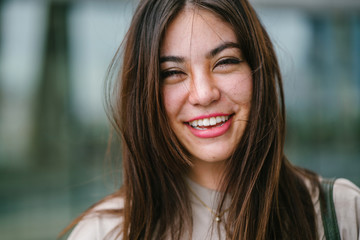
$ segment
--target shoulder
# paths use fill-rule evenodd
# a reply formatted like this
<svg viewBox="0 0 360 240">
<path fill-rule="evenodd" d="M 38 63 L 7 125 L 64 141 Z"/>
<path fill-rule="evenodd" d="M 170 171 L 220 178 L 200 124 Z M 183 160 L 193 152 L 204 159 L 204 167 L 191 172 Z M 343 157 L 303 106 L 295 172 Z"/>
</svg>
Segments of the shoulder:
<svg viewBox="0 0 360 240">
<path fill-rule="evenodd" d="M 340 233 L 342 239 L 356 239 L 360 238 L 360 189 L 354 184 L 346 179 L 340 178 L 335 181 L 333 191 L 333 197 L 337 219 Z"/>
<path fill-rule="evenodd" d="M 119 214 L 109 212 L 123 209 L 123 199 L 120 197 L 111 197 L 113 198 L 104 199 L 97 205 L 87 214 L 84 217 L 75 227 L 68 238 L 68 240 L 98 240 L 113 236 L 111 239 L 113 239 L 119 231 L 116 231 L 116 228 L 119 228 L 121 223 L 121 218 Z M 113 233 L 115 235 L 110 235 Z"/>
<path fill-rule="evenodd" d="M 333 195 L 335 204 L 338 203 L 342 203 L 350 201 L 360 201 L 360 189 L 355 184 L 348 180 L 343 178 L 339 178 L 334 182 L 334 186 Z"/>
</svg>

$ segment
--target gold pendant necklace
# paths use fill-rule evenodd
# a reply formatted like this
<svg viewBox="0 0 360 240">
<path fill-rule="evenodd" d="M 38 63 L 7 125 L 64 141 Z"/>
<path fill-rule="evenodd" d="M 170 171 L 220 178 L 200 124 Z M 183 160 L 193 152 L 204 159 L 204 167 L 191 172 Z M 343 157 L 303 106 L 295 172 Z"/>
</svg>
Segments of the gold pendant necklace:
<svg viewBox="0 0 360 240">
<path fill-rule="evenodd" d="M 203 201 L 201 199 L 189 185 L 188 187 L 190 191 L 193 195 L 201 204 L 202 205 L 208 210 L 209 210 L 212 215 L 213 215 L 214 219 L 217 223 L 220 223 L 224 214 L 229 210 L 229 208 L 219 213 L 216 212 Z"/>
</svg>

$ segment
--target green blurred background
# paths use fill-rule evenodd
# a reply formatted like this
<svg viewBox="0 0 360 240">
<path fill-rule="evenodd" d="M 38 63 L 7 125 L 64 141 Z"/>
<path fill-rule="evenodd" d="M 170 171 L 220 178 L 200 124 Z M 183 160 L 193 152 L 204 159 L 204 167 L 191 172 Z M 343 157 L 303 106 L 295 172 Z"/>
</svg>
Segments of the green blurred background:
<svg viewBox="0 0 360 240">
<path fill-rule="evenodd" d="M 42 1 L 0 0 L 0 236 L 0 240 L 23 239 L 53 239 L 75 217 L 92 204 L 113 191 L 120 185 L 121 173 L 117 163 L 108 165 L 107 159 L 119 161 L 118 152 L 114 151 L 111 158 L 106 155 L 109 133 L 109 127 L 103 105 L 103 83 L 108 66 L 127 29 L 137 1 Z M 283 73 L 288 117 L 286 154 L 293 163 L 313 170 L 327 177 L 346 177 L 360 186 L 360 1 L 347 0 L 341 1 L 323 0 L 313 1 L 275 0 L 252 0 L 275 44 Z"/>
</svg>

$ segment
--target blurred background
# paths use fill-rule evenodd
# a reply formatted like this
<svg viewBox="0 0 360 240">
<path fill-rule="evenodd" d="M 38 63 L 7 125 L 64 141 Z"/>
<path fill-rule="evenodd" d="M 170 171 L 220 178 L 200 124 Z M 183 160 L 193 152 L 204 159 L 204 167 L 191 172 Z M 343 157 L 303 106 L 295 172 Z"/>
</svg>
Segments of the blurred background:
<svg viewBox="0 0 360 240">
<path fill-rule="evenodd" d="M 107 164 L 106 152 L 109 135 L 109 127 L 103 105 L 103 84 L 108 66 L 125 33 L 137 1 L 49 1 L 0 0 L 0 240 L 23 239 L 53 239 L 69 222 L 92 204 L 115 190 L 120 185 L 121 173 L 117 166 Z M 293 163 L 313 170 L 326 177 L 346 177 L 360 186 L 360 0 L 319 0 L 315 1 L 275 0 L 251 0 L 275 44 L 283 74 L 287 109 L 287 133 L 286 154 Z M 113 154 L 114 159 L 118 160 L 117 154 Z"/>
</svg>

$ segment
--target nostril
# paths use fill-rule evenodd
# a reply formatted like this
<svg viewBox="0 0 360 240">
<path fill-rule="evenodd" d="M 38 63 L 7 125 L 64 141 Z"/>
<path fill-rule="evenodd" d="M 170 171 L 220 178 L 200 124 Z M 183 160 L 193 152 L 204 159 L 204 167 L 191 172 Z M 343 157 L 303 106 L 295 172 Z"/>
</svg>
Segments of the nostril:
<svg viewBox="0 0 360 240">
<path fill-rule="evenodd" d="M 189 95 L 189 102 L 194 105 L 201 105 L 206 106 L 220 99 L 220 92 L 218 88 L 211 86 L 199 86 L 195 88 L 192 88 Z"/>
</svg>

